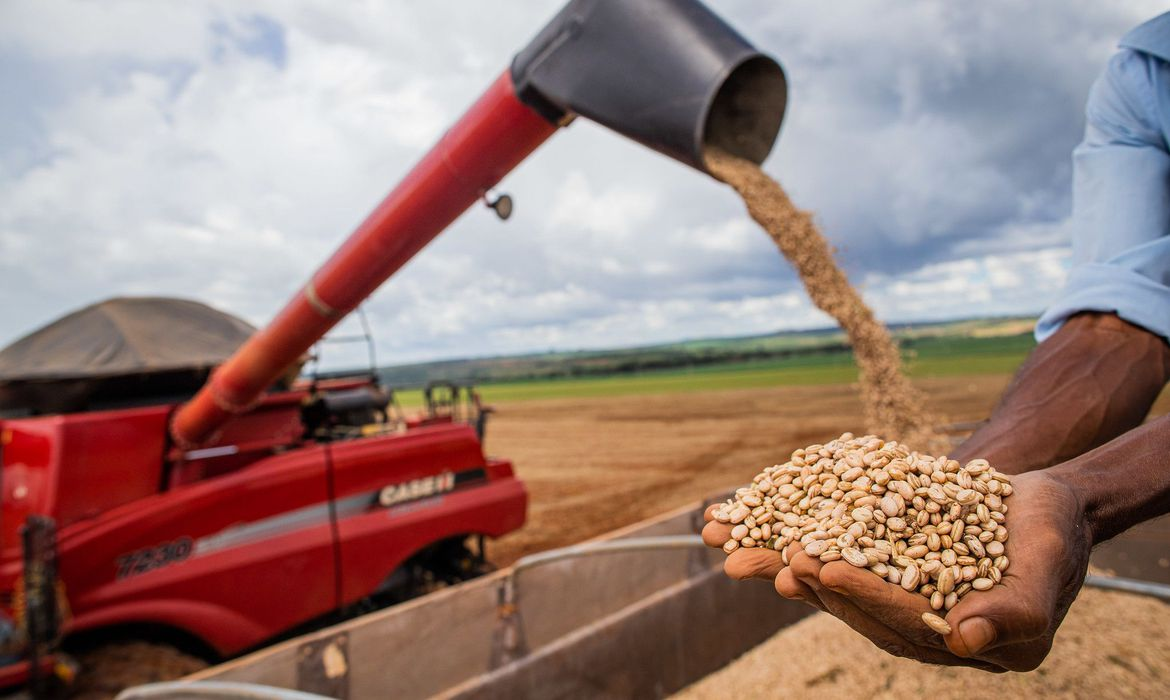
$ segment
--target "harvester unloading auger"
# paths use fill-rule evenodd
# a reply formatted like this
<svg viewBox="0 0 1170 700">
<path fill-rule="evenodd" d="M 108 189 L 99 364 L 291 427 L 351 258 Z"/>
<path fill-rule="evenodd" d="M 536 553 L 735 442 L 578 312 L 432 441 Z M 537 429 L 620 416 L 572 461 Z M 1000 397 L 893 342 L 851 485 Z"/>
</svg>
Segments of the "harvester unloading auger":
<svg viewBox="0 0 1170 700">
<path fill-rule="evenodd" d="M 514 59 L 512 64 L 424 157 L 273 320 L 218 369 L 197 395 L 174 414 L 169 430 L 180 447 L 203 445 L 233 415 L 246 412 L 272 383 L 330 329 L 556 131 L 580 114 L 705 173 L 703 150 L 712 146 L 759 163 L 768 155 L 780 127 L 786 104 L 786 81 L 780 65 L 758 51 L 697 0 L 572 0 Z"/>
</svg>

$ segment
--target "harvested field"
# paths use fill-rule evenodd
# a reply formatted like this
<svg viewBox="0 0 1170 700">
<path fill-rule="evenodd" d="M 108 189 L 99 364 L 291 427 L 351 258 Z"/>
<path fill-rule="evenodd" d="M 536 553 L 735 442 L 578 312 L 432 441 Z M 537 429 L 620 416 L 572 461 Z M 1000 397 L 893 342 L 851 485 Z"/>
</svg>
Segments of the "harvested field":
<svg viewBox="0 0 1170 700">
<path fill-rule="evenodd" d="M 1151 598 L 1085 588 L 1074 603 L 1056 637 L 1052 653 L 1037 670 L 1027 673 L 992 674 L 972 669 L 952 669 L 895 658 L 878 649 L 835 618 L 820 612 L 778 633 L 731 664 L 674 696 L 682 700 L 713 698 L 872 698 L 876 699 L 957 697 L 970 698 L 1065 698 L 1108 699 L 1170 697 L 1170 606 Z"/>
</svg>

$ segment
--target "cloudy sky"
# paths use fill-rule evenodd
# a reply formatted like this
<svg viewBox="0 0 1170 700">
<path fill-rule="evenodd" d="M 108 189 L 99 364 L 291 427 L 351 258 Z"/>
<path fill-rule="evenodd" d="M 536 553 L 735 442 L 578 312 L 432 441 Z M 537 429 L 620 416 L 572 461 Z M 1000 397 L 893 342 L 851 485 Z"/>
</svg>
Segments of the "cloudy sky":
<svg viewBox="0 0 1170 700">
<path fill-rule="evenodd" d="M 562 4 L 560 0 L 301 1 L 208 2 L 0 0 L 0 346 L 70 310 L 115 295 L 172 295 L 198 299 L 261 324 L 267 321 Z M 782 61 L 790 82 L 789 114 L 766 168 L 817 216 L 849 273 L 884 320 L 907 321 L 1040 311 L 1060 287 L 1066 270 L 1071 150 L 1080 138 L 1086 91 L 1125 30 L 1166 8 L 1155 0 L 986 0 L 978 3 L 768 0 L 710 0 L 710 5 L 757 46 Z M 788 268 L 725 186 L 580 119 L 554 137 L 501 184 L 518 206 L 506 224 L 481 207 L 472 209 L 366 303 L 382 362 L 648 343 L 824 326 Z M 331 344 L 322 358 L 328 366 L 361 364 L 364 350 Z"/>
</svg>

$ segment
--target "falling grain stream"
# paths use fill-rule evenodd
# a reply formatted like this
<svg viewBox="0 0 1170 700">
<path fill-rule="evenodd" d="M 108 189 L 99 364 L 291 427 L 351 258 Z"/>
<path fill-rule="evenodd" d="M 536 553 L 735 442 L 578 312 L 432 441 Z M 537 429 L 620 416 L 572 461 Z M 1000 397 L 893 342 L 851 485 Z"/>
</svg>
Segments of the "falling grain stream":
<svg viewBox="0 0 1170 700">
<path fill-rule="evenodd" d="M 734 188 L 743 199 L 752 218 L 760 224 L 797 271 L 813 303 L 839 323 L 853 348 L 858 369 L 867 431 L 936 454 L 946 452 L 949 444 L 934 430 L 935 420 L 925 410 L 923 397 L 910 383 L 904 372 L 899 352 L 888 331 L 877 319 L 834 260 L 833 251 L 813 220 L 811 213 L 798 209 L 781 186 L 754 163 L 716 149 L 709 149 L 705 160 L 711 173 Z"/>
</svg>

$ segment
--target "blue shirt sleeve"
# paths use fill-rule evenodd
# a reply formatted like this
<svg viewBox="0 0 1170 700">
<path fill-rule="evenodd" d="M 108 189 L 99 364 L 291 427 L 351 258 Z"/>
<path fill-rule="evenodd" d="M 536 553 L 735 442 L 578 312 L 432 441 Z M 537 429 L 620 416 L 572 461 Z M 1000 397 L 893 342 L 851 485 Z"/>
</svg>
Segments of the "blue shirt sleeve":
<svg viewBox="0 0 1170 700">
<path fill-rule="evenodd" d="M 1170 152 L 1166 149 L 1170 112 L 1170 64 L 1145 53 L 1126 49 L 1115 55 L 1090 92 L 1086 111 L 1087 123 L 1084 140 L 1074 152 L 1072 268 L 1065 289 L 1037 323 L 1036 336 L 1041 342 L 1054 333 L 1069 316 L 1083 311 L 1114 312 L 1122 318 L 1170 340 Z"/>
</svg>

